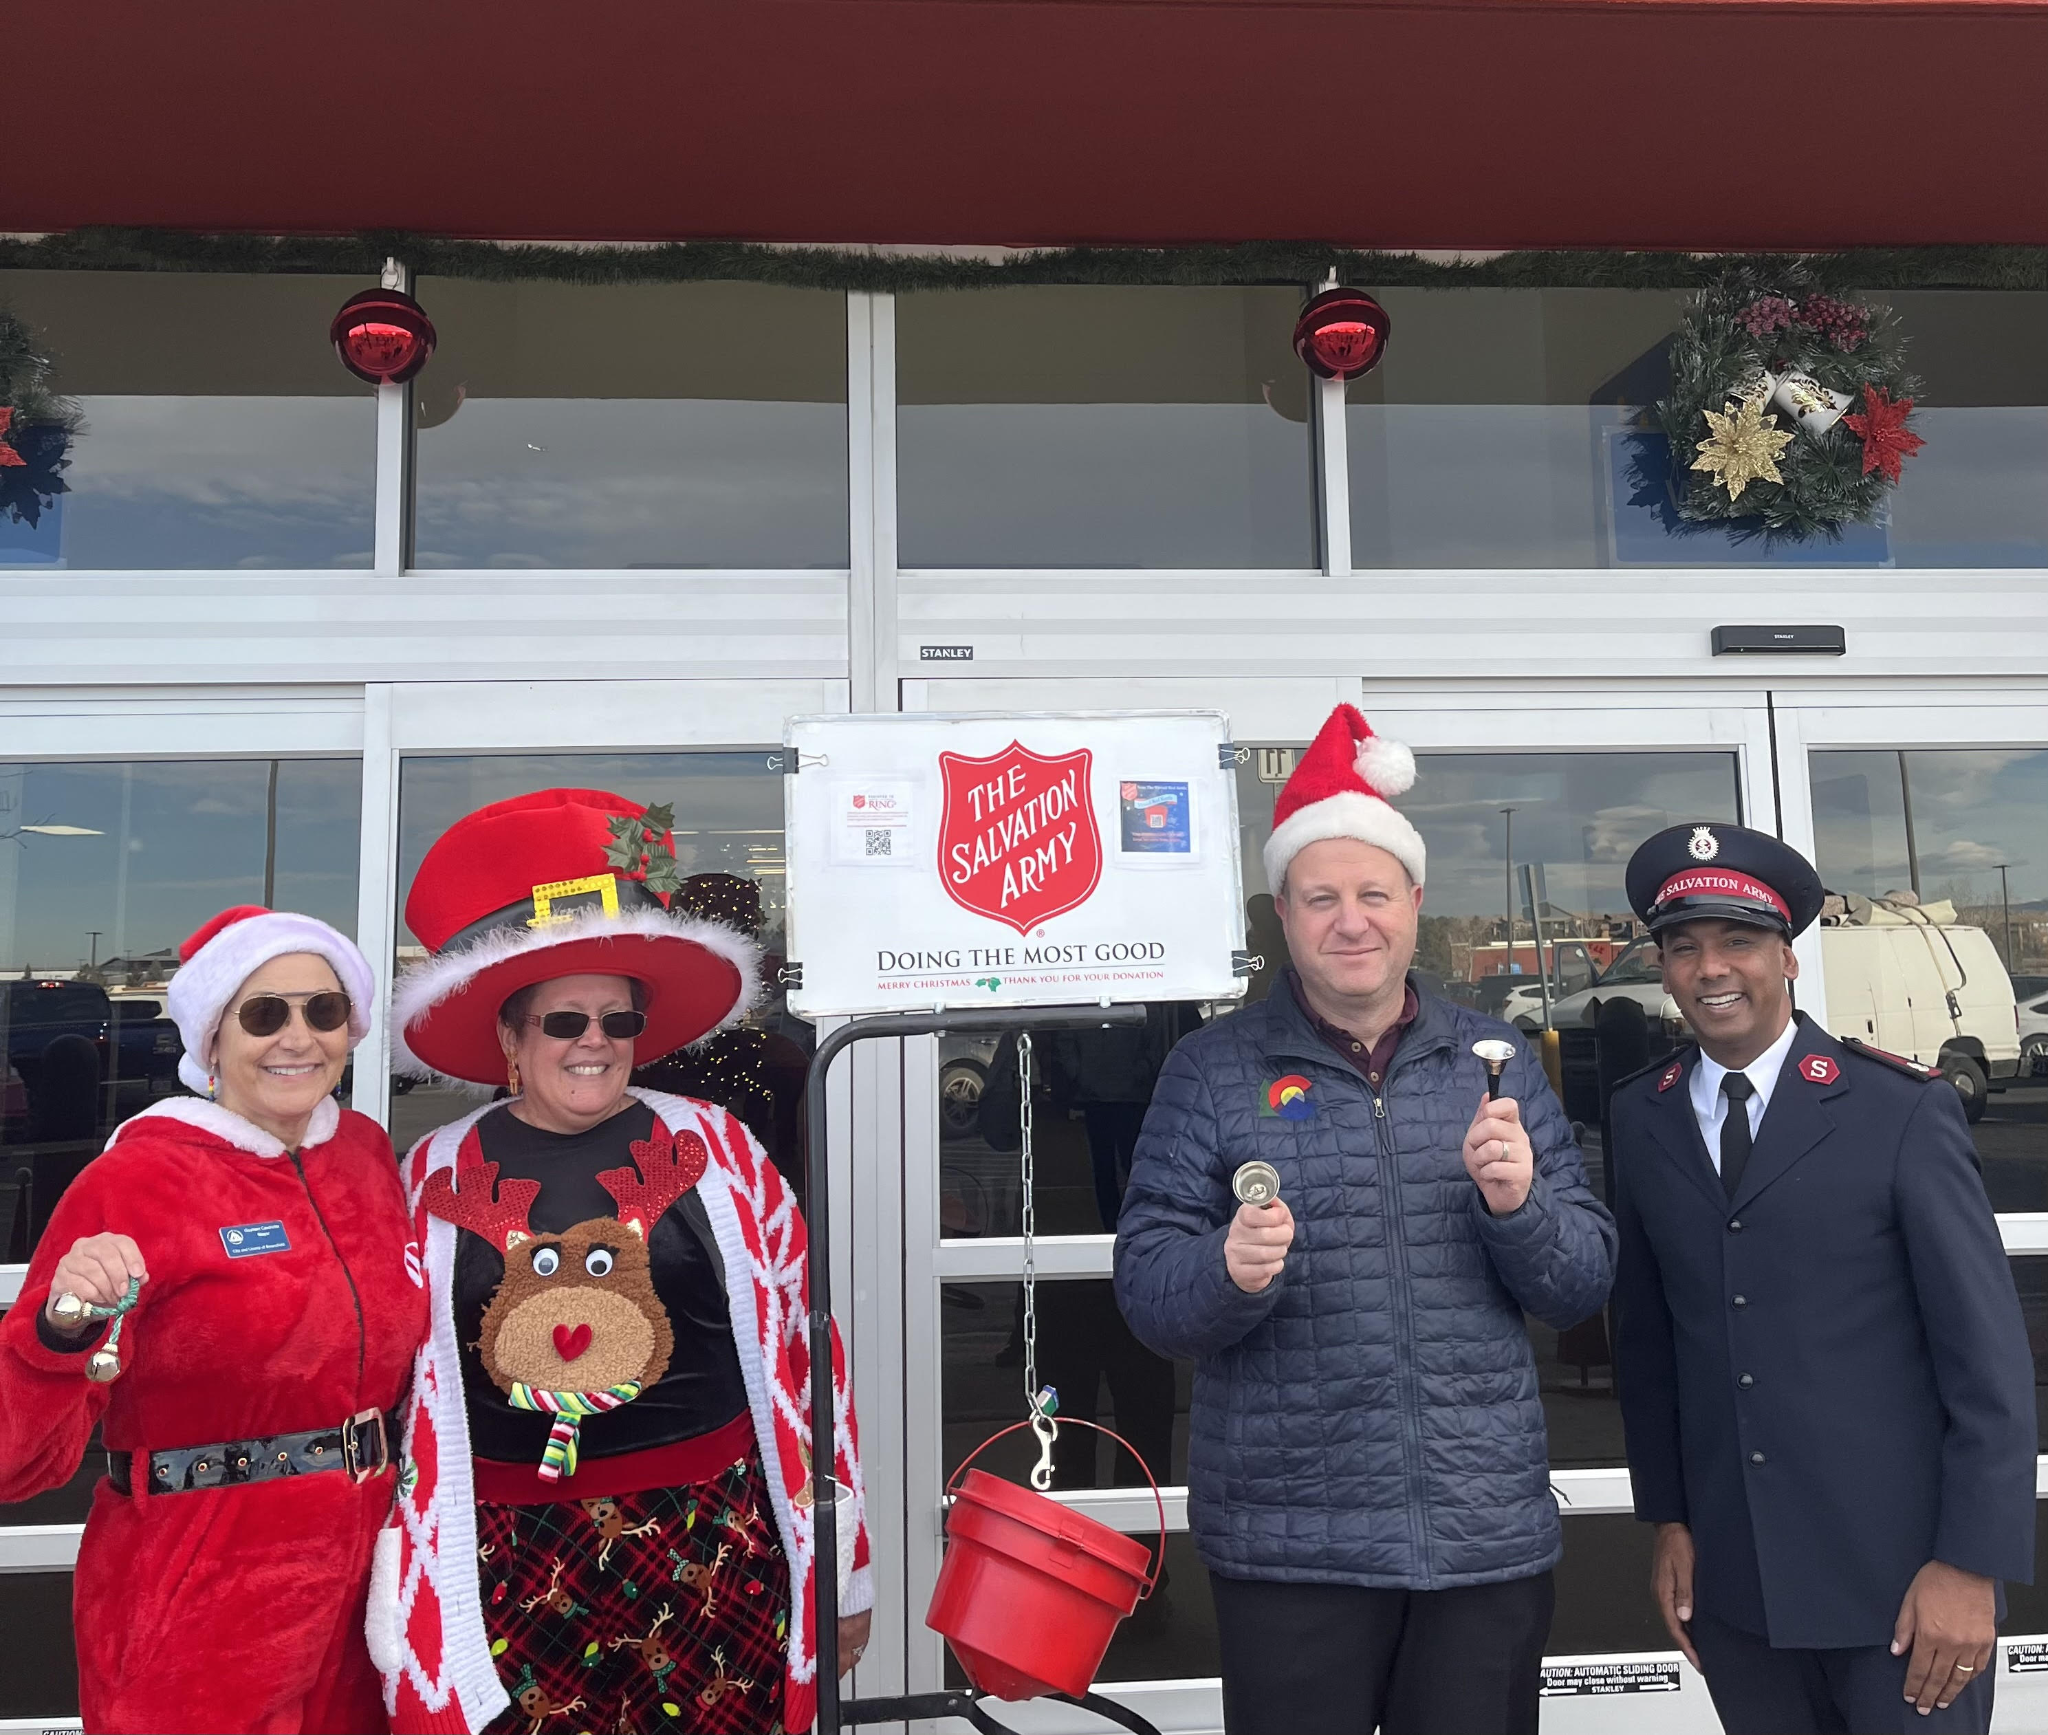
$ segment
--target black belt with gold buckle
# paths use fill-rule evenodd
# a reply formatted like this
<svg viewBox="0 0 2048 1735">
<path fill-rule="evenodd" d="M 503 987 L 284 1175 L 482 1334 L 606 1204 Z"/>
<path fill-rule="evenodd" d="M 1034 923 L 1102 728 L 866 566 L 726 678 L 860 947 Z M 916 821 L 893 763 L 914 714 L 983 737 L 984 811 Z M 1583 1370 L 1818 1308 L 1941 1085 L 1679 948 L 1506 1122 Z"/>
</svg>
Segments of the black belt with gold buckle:
<svg viewBox="0 0 2048 1735">
<path fill-rule="evenodd" d="M 346 1472 L 354 1482 L 363 1483 L 389 1467 L 396 1421 L 375 1408 L 363 1410 L 335 1427 L 146 1453 L 151 1494 L 162 1494 L 218 1488 L 332 1470 Z M 109 1480 L 117 1493 L 132 1493 L 131 1457 L 144 1457 L 141 1453 L 109 1453 Z"/>
</svg>

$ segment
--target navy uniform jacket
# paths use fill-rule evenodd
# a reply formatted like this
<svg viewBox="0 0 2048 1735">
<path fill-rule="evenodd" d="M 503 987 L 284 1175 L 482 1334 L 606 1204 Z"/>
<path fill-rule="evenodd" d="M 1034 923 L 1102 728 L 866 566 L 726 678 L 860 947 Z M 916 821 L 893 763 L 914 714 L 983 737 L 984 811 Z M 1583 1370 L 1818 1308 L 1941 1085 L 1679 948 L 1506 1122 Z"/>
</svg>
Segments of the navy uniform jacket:
<svg viewBox="0 0 2048 1735">
<path fill-rule="evenodd" d="M 1689 1089 L 1697 1048 L 1621 1084 L 1611 1101 L 1619 1248 L 1616 1363 L 1638 1519 L 1689 1523 L 1696 1547 L 1695 1607 L 1782 1647 L 1840 1648 L 1887 1644 L 1911 1579 L 1930 1558 L 2000 1580 L 2031 1581 L 2037 1480 L 2034 1374 L 2017 1294 L 1956 1093 L 1841 1045 L 1802 1015 L 1734 1201 L 1727 1200 L 1693 1113 Z"/>
</svg>

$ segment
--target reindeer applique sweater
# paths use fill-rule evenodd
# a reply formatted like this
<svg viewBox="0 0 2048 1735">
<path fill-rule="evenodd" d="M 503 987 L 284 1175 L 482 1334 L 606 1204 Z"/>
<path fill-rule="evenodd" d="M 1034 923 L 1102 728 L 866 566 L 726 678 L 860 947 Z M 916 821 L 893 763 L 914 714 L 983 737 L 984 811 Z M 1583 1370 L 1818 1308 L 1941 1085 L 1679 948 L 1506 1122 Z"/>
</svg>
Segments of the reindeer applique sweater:
<svg viewBox="0 0 2048 1735">
<path fill-rule="evenodd" d="M 382 1672 L 393 1735 L 477 1735 L 510 1704 L 489 1649 L 479 1591 L 472 1446 L 455 1312 L 458 1227 L 427 1206 L 495 1193 L 501 1211 L 515 1193 L 488 1174 L 478 1127 L 488 1106 L 430 1135 L 415 1146 L 404 1168 L 431 1301 L 430 1333 L 415 1362 L 405 1435 L 405 1469 L 392 1523 L 381 1536 L 365 1622 L 370 1651 Z M 729 1323 L 778 1534 L 790 1569 L 791 1615 L 782 1726 L 806 1730 L 815 1715 L 817 1658 L 812 1629 L 814 1543 L 809 1435 L 807 1232 L 790 1191 L 754 1136 L 728 1111 L 703 1102 L 636 1089 L 631 1093 L 659 1119 L 656 1137 L 703 1166 L 694 1183 L 723 1267 Z M 833 1382 L 836 1429 L 834 1476 L 853 1492 L 853 1569 L 840 1602 L 843 1615 L 869 1609 L 874 1597 L 862 1478 L 843 1353 L 835 1328 Z M 512 1211 L 531 1207 L 535 1194 L 521 1189 Z"/>
<path fill-rule="evenodd" d="M 674 1342 L 665 1373 L 631 1402 L 582 1423 L 578 1491 L 584 1495 L 629 1492 L 602 1484 L 601 1461 L 712 1434 L 747 1412 L 747 1398 L 716 1246 L 702 1203 L 693 1193 L 668 1208 L 653 1226 L 648 1244 L 655 1295 L 668 1317 Z M 537 1233 L 557 1233 L 617 1209 L 597 1177 L 627 1161 L 630 1144 L 651 1138 L 656 1116 L 646 1104 L 634 1101 L 609 1120 L 580 1134 L 558 1134 L 528 1125 L 501 1104 L 477 1124 L 482 1156 L 498 1165 L 500 1179 L 531 1179 L 541 1187 L 528 1215 Z M 539 1464 L 551 1426 L 547 1416 L 514 1408 L 488 1376 L 478 1348 L 485 1311 L 505 1272 L 505 1259 L 485 1238 L 463 1228 L 457 1235 L 454 1304 L 473 1457 L 528 1468 Z"/>
</svg>

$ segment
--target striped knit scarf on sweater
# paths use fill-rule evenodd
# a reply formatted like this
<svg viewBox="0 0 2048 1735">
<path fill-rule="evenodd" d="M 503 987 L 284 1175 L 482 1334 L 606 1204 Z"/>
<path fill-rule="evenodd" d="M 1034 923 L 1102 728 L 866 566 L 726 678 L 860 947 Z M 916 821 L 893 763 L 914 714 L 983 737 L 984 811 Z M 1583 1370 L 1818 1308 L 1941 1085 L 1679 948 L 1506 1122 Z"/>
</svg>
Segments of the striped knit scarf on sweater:
<svg viewBox="0 0 2048 1735">
<path fill-rule="evenodd" d="M 640 1395 L 642 1383 L 629 1380 L 602 1390 L 585 1392 L 541 1391 L 520 1382 L 513 1382 L 507 1400 L 516 1409 L 550 1414 L 555 1417 L 538 1471 L 541 1480 L 551 1482 L 576 1474 L 581 1420 L 616 1409 Z"/>
</svg>

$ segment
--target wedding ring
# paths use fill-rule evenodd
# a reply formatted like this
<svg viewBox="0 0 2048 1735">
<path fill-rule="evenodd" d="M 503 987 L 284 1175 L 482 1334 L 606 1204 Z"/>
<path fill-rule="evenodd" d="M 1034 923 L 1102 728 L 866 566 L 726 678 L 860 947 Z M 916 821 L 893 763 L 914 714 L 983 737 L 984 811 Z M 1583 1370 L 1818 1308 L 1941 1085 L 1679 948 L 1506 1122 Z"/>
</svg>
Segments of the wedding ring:
<svg viewBox="0 0 2048 1735">
<path fill-rule="evenodd" d="M 1975 1672 L 1975 1666 L 1958 1663 L 1954 1665 L 1955 1672 L 1969 1674 Z"/>
</svg>

